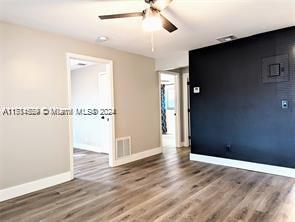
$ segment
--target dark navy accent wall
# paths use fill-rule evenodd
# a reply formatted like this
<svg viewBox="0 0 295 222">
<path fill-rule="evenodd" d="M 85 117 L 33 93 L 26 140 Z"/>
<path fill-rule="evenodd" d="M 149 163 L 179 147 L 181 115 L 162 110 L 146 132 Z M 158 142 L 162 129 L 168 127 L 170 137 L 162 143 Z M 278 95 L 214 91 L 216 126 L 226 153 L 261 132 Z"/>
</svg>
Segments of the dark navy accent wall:
<svg viewBox="0 0 295 222">
<path fill-rule="evenodd" d="M 290 27 L 241 39 L 226 43 L 190 51 L 189 56 L 191 118 L 192 153 L 254 162 L 273 165 L 295 168 L 295 27 Z M 289 81 L 274 83 L 262 83 L 262 59 L 268 57 L 287 54 L 289 58 Z M 287 100 L 289 104 L 289 109 L 282 109 L 282 100 Z M 193 87 L 200 86 L 200 94 L 193 94 Z"/>
</svg>

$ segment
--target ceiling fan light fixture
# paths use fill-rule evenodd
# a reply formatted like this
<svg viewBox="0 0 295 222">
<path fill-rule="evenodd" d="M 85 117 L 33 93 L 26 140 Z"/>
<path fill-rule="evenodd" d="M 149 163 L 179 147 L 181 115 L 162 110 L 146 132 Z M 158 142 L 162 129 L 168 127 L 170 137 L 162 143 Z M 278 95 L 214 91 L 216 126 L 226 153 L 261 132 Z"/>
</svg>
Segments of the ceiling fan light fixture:
<svg viewBox="0 0 295 222">
<path fill-rule="evenodd" d="M 150 9 L 146 9 L 146 10 L 143 17 L 142 26 L 144 31 L 148 32 L 152 32 L 157 31 L 161 29 L 163 24 L 160 16 L 159 11 L 149 8 Z"/>
</svg>

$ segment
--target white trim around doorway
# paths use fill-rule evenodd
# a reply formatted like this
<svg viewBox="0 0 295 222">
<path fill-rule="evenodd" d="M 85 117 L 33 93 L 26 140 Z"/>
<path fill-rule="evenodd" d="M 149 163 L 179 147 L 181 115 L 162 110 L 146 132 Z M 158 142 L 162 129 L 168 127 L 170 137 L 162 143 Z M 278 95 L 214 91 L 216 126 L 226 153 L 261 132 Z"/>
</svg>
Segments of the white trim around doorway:
<svg viewBox="0 0 295 222">
<path fill-rule="evenodd" d="M 92 61 L 106 64 L 107 66 L 108 64 L 111 83 L 110 87 L 111 89 L 111 105 L 112 110 L 115 110 L 114 103 L 114 97 L 113 76 L 113 61 L 111 60 L 100 58 L 87 56 L 78 54 L 70 53 L 66 53 L 67 74 L 68 88 L 68 107 L 72 106 L 71 105 L 71 74 L 70 59 L 78 59 Z M 115 118 L 113 114 L 112 117 L 112 126 L 110 130 L 111 140 L 111 148 L 109 154 L 109 166 L 113 167 L 115 164 Z M 72 118 L 70 115 L 68 120 L 69 126 L 69 141 L 70 163 L 70 168 L 71 176 L 72 180 L 74 177 L 74 173 L 73 152 L 73 141 L 72 134 L 73 130 L 72 125 Z"/>
<path fill-rule="evenodd" d="M 183 145 L 183 143 L 181 143 L 181 127 L 180 108 L 181 110 L 180 103 L 180 74 L 175 72 L 167 71 L 160 71 L 158 72 L 159 90 L 159 94 L 160 114 L 160 133 L 161 143 L 161 147 L 163 147 L 162 140 L 161 113 L 161 74 L 175 75 L 175 111 L 176 115 L 175 122 L 175 141 L 176 147 L 182 147 Z"/>
<path fill-rule="evenodd" d="M 182 92 L 183 108 L 183 130 L 184 130 L 183 134 L 184 138 L 182 144 L 185 148 L 186 147 L 190 146 L 189 135 L 190 135 L 189 130 L 189 102 L 188 97 L 189 97 L 188 93 L 188 89 L 189 73 L 183 73 L 182 76 Z"/>
</svg>

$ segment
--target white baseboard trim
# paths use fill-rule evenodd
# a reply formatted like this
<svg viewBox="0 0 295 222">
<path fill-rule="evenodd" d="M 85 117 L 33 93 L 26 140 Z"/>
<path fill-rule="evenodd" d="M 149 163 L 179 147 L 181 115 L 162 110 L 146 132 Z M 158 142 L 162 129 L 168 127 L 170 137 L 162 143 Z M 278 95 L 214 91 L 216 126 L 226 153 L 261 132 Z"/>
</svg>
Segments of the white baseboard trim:
<svg viewBox="0 0 295 222">
<path fill-rule="evenodd" d="M 75 148 L 91 151 L 96 152 L 100 152 L 101 149 L 98 147 L 86 144 L 74 143 L 73 147 Z"/>
<path fill-rule="evenodd" d="M 59 184 L 69 181 L 73 179 L 72 176 L 71 172 L 67 172 L 65 173 L 64 173 L 37 180 L 23 184 L 7 188 L 0 190 L 0 202 L 20 196 L 36 191 L 40 190 Z"/>
<path fill-rule="evenodd" d="M 156 148 L 145 151 L 138 153 L 132 154 L 132 155 L 125 158 L 120 158 L 122 159 L 115 160 L 114 165 L 114 166 L 118 166 L 132 162 L 138 160 L 152 156 L 162 153 L 162 147 L 157 147 L 159 148 Z"/>
<path fill-rule="evenodd" d="M 249 170 L 265 173 L 283 176 L 294 178 L 295 178 L 295 169 L 291 168 L 282 167 L 270 165 L 256 163 L 252 162 L 242 161 L 230 159 L 215 157 L 203 155 L 195 154 L 190 153 L 190 160 L 220 165 Z"/>
</svg>

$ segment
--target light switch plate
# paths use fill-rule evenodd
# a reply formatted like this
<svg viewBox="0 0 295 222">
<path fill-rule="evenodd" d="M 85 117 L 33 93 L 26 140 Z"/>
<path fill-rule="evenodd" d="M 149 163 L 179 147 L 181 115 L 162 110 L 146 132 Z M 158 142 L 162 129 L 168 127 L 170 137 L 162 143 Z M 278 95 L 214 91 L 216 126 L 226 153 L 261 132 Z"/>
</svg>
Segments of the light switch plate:
<svg viewBox="0 0 295 222">
<path fill-rule="evenodd" d="M 194 93 L 200 93 L 200 87 L 194 87 L 193 90 Z"/>
<path fill-rule="evenodd" d="M 287 100 L 282 100 L 282 109 L 288 109 L 289 105 Z"/>
</svg>

